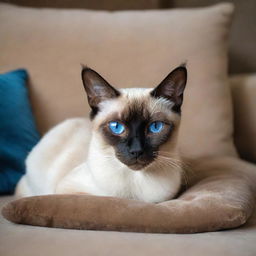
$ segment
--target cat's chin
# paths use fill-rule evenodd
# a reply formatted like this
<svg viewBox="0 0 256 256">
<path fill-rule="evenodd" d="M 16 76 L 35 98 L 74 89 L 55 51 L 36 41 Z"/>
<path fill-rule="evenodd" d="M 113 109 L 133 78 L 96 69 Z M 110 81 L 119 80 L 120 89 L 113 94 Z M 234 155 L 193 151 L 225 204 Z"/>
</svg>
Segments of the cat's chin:
<svg viewBox="0 0 256 256">
<path fill-rule="evenodd" d="M 131 165 L 127 165 L 128 168 L 134 171 L 141 171 L 146 169 L 150 166 L 152 162 L 147 163 L 149 162 L 145 163 L 136 163 Z"/>
<path fill-rule="evenodd" d="M 117 155 L 117 158 L 119 161 L 130 169 L 134 171 L 141 171 L 145 170 L 154 162 L 154 158 L 150 159 L 149 158 L 145 160 L 143 159 L 139 159 L 135 160 L 135 159 L 128 161 L 125 159 Z"/>
</svg>

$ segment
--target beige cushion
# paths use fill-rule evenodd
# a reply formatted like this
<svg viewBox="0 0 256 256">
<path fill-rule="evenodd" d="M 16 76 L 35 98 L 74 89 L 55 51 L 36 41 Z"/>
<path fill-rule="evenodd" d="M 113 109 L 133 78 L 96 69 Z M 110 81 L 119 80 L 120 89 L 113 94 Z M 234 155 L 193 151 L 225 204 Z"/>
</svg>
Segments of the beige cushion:
<svg viewBox="0 0 256 256">
<path fill-rule="evenodd" d="M 188 69 L 188 83 L 185 96 L 180 137 L 181 150 L 189 157 L 196 157 L 204 155 L 235 155 L 232 139 L 233 128 L 232 123 L 230 90 L 227 85 L 227 59 L 226 55 L 228 34 L 233 8 L 232 4 L 221 4 L 213 7 L 188 10 L 144 11 L 110 12 L 71 10 L 39 9 L 17 7 L 4 4 L 0 4 L 0 71 L 5 71 L 19 67 L 24 67 L 29 70 L 31 77 L 31 97 L 40 131 L 44 132 L 57 123 L 66 118 L 85 115 L 88 111 L 88 107 L 80 76 L 80 63 L 84 63 L 95 69 L 100 73 L 111 83 L 120 87 L 144 86 L 149 87 L 156 86 L 173 68 L 186 61 Z"/>
<path fill-rule="evenodd" d="M 256 74 L 246 74 L 242 75 L 238 75 L 231 77 L 230 81 L 231 85 L 234 107 L 234 116 L 235 132 L 234 136 L 236 145 L 238 150 L 241 157 L 245 159 L 256 163 L 256 100 Z"/>
</svg>

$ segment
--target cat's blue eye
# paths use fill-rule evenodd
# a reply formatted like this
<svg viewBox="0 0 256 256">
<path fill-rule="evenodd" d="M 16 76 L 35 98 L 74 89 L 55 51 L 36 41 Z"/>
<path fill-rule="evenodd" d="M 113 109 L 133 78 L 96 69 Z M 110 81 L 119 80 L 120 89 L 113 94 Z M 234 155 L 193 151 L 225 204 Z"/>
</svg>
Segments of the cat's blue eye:
<svg viewBox="0 0 256 256">
<path fill-rule="evenodd" d="M 156 122 L 152 122 L 149 126 L 149 131 L 153 133 L 159 133 L 163 128 L 164 127 L 164 123 L 160 121 L 154 121 Z"/>
<path fill-rule="evenodd" d="M 109 123 L 109 127 L 112 132 L 113 133 L 118 135 L 123 133 L 125 129 L 124 125 L 116 121 L 112 121 Z"/>
</svg>

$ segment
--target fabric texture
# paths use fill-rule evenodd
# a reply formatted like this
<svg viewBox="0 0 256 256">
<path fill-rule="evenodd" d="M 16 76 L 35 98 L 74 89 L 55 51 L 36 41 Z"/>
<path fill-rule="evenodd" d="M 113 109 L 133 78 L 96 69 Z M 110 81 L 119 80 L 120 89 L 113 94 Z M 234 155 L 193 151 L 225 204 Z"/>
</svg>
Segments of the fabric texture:
<svg viewBox="0 0 256 256">
<path fill-rule="evenodd" d="M 235 140 L 235 144 L 241 157 L 249 161 L 256 163 L 256 117 L 255 113 L 256 107 L 256 74 L 246 74 L 242 75 L 238 75 L 231 77 L 230 82 L 231 87 L 232 91 L 233 104 L 234 108 L 234 120 L 235 132 L 234 136 Z"/>
<path fill-rule="evenodd" d="M 154 87 L 159 84 L 166 75 L 177 66 L 186 62 L 188 71 L 188 82 L 184 99 L 181 129 L 180 134 L 180 148 L 184 155 L 194 158 L 204 156 L 236 155 L 232 137 L 233 133 L 231 99 L 230 92 L 227 82 L 227 42 L 233 9 L 233 4 L 226 3 L 207 8 L 157 11 L 132 11 L 116 12 L 73 10 L 38 9 L 34 8 L 17 7 L 5 4 L 0 4 L 0 32 L 1 42 L 0 71 L 22 65 L 31 71 L 31 96 L 36 118 L 40 131 L 44 132 L 54 125 L 67 118 L 85 115 L 89 110 L 80 75 L 81 68 L 80 63 L 86 64 L 97 71 L 112 84 L 117 87 Z M 9 42 L 20 42 L 14 44 Z"/>
<path fill-rule="evenodd" d="M 3 216 L 9 220 L 16 223 L 51 227 L 81 229 L 111 230 L 141 232 L 172 233 L 191 233 L 198 232 L 213 231 L 237 227 L 245 223 L 250 216 L 254 207 L 254 199 L 256 175 L 256 167 L 238 159 L 228 158 L 222 158 L 212 159 L 201 159 L 194 163 L 193 170 L 196 174 L 189 182 L 193 185 L 180 195 L 178 199 L 168 201 L 157 204 L 145 203 L 133 200 L 105 197 L 100 197 L 85 195 L 53 195 L 45 196 L 27 197 L 11 202 L 4 207 L 2 211 Z"/>
<path fill-rule="evenodd" d="M 229 68 L 231 74 L 255 72 L 256 68 L 256 51 L 255 53 L 256 35 L 255 31 L 256 17 L 255 13 L 256 5 L 256 0 L 231 0 L 235 5 L 235 12 L 234 19 L 232 23 L 231 35 L 229 47 Z M 192 8 L 212 5 L 224 1 L 220 0 L 173 0 L 144 0 L 128 1 L 110 0 L 106 1 L 102 0 L 93 1 L 87 0 L 64 0 L 60 1 L 42 0 L 32 1 L 34 0 L 1 0 L 2 2 L 6 2 L 24 6 L 42 7 L 61 8 L 97 9 L 104 10 L 138 9 L 181 8 Z"/>
<path fill-rule="evenodd" d="M 229 69 L 231 74 L 237 73 L 248 73 L 256 71 L 256 53 L 255 49 L 256 39 L 256 30 L 255 32 L 256 17 L 255 13 L 256 7 L 256 2 L 253 0 L 231 0 L 235 5 L 235 12 L 230 35 L 229 54 Z M 176 8 L 193 8 L 212 5 L 222 1 L 220 0 L 167 0 L 169 7 Z"/>
<path fill-rule="evenodd" d="M 6 194 L 13 193 L 16 184 L 20 178 L 25 172 L 25 164 L 24 162 L 27 155 L 32 148 L 39 140 L 39 136 L 34 122 L 34 118 L 32 113 L 28 95 L 28 91 L 26 86 L 28 75 L 26 71 L 22 69 L 20 69 L 0 75 L 0 194 Z"/>
<path fill-rule="evenodd" d="M 40 7 L 61 8 L 65 8 L 88 9 L 108 10 L 137 9 L 156 9 L 162 6 L 160 4 L 161 0 L 149 0 L 151 1 L 145 0 L 128 1 L 110 0 L 107 1 L 103 0 L 99 0 L 95 1 L 87 0 L 71 0 L 73 1 L 67 0 L 56 1 L 46 0 L 37 0 L 36 2 L 32 0 L 0 0 L 3 2 L 11 3 L 17 5 L 25 6 Z"/>
<path fill-rule="evenodd" d="M 209 232 L 193 234 L 173 234 L 121 232 L 115 232 L 92 230 L 77 230 L 71 229 L 49 228 L 27 225 L 19 225 L 8 222 L 0 213 L 0 255 L 9 256 L 19 255 L 20 256 L 33 256 L 37 255 L 42 256 L 58 256 L 56 255 L 69 256 L 73 254 L 75 249 L 75 256 L 93 255 L 110 256 L 156 256 L 154 255 L 168 256 L 172 255 L 179 256 L 185 256 L 189 253 L 190 256 L 214 256 L 218 255 L 233 256 L 255 256 L 256 252 L 256 248 L 255 244 L 256 238 L 256 211 L 255 211 L 246 224 L 241 227 L 221 232 Z M 12 197 L 0 197 L 0 212 L 2 207 L 16 198 Z"/>
</svg>

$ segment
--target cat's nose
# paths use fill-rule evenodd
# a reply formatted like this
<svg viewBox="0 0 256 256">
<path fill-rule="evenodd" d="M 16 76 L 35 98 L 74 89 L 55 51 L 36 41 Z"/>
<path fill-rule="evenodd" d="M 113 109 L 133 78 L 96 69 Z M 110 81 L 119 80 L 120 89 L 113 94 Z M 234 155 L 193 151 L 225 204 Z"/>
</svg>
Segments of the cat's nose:
<svg viewBox="0 0 256 256">
<path fill-rule="evenodd" d="M 136 151 L 132 150 L 131 152 L 130 150 L 130 154 L 134 157 L 138 158 L 139 157 L 143 154 L 143 151 L 142 150 L 138 150 Z"/>
<path fill-rule="evenodd" d="M 132 157 L 136 157 L 137 158 L 143 154 L 143 151 L 141 143 L 139 139 L 138 138 L 134 138 L 132 141 L 132 142 L 129 149 L 129 153 L 130 153 Z"/>
</svg>

